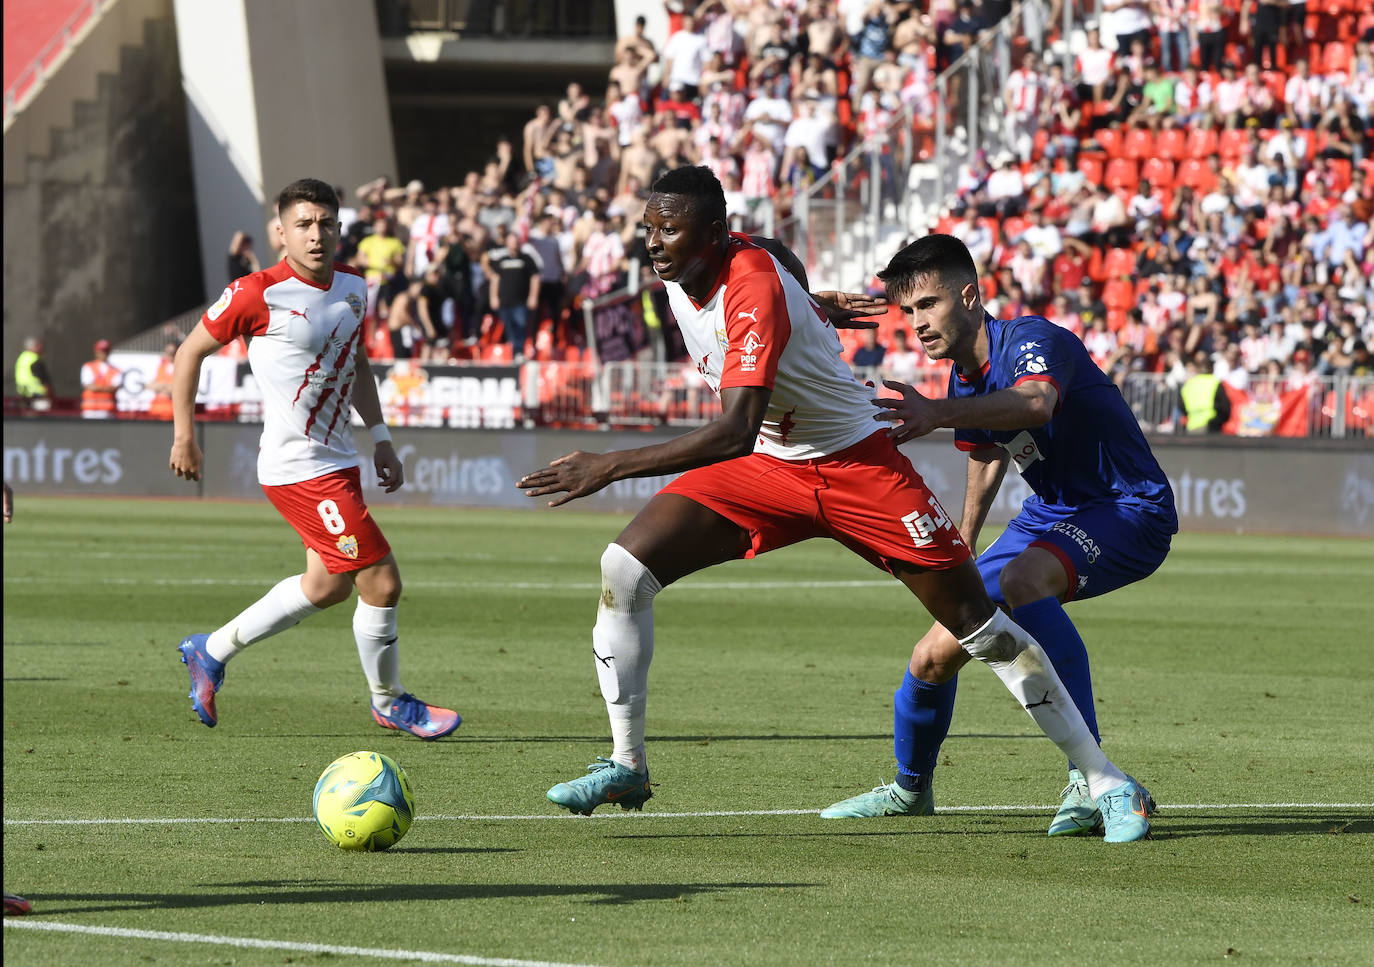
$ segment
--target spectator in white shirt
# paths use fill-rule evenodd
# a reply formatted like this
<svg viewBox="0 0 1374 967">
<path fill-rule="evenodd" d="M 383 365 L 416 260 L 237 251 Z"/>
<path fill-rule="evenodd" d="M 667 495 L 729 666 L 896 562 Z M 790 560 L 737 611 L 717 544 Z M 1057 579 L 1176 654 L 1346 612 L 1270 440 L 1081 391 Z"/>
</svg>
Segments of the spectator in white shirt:
<svg viewBox="0 0 1374 967">
<path fill-rule="evenodd" d="M 681 85 L 688 100 L 695 100 L 699 97 L 702 71 L 710 55 L 710 50 L 705 34 L 701 32 L 693 15 L 687 13 L 683 18 L 680 30 L 669 38 L 663 52 L 665 86 L 670 87 Z"/>
</svg>

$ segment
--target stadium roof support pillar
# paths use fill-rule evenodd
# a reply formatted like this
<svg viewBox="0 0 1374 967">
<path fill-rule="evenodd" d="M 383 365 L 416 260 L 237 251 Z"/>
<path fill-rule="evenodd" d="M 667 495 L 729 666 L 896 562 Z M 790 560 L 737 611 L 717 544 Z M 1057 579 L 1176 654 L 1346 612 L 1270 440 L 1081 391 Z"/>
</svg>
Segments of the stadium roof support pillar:
<svg viewBox="0 0 1374 967">
<path fill-rule="evenodd" d="M 382 175 L 397 180 L 395 153 L 374 2 L 367 0 L 219 0 L 174 0 L 178 42 L 186 102 L 207 302 L 225 286 L 225 261 L 230 240 L 236 230 L 253 235 L 257 257 L 267 265 L 276 241 L 267 234 L 276 192 L 300 177 L 316 177 L 350 189 Z"/>
</svg>

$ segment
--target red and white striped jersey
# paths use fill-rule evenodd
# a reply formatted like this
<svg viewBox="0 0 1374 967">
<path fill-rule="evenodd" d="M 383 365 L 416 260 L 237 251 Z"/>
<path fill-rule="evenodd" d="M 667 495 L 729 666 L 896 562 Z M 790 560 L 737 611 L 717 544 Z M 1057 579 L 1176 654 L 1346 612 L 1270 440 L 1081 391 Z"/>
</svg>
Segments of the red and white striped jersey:
<svg viewBox="0 0 1374 967">
<path fill-rule="evenodd" d="M 699 305 L 674 282 L 665 282 L 669 303 L 694 363 L 714 393 L 730 387 L 759 386 L 773 390 L 754 450 L 785 460 L 812 459 L 842 450 L 870 436 L 876 428 L 871 416 L 873 391 L 857 382 L 842 356 L 843 347 L 828 319 L 796 280 L 775 258 L 744 235 L 731 233 L 727 257 L 707 302 Z"/>
<path fill-rule="evenodd" d="M 1038 117 L 1044 92 L 1044 79 L 1037 71 L 1021 68 L 1009 74 L 1006 85 L 1006 102 L 1010 111 L 1022 117 Z"/>
<path fill-rule="evenodd" d="M 755 143 L 746 151 L 743 161 L 742 191 L 747 199 L 770 198 L 775 194 L 776 186 L 775 180 L 776 156 L 772 149 Z"/>
<path fill-rule="evenodd" d="M 264 402 L 264 423 L 258 461 L 258 482 L 270 486 L 296 483 L 357 465 L 357 452 L 351 427 L 351 400 L 367 295 L 365 279 L 352 267 L 337 262 L 331 284 L 324 287 L 300 277 L 284 261 L 233 282 L 200 319 L 215 340 L 226 344 L 241 336 L 248 343 L 248 360 Z"/>
</svg>

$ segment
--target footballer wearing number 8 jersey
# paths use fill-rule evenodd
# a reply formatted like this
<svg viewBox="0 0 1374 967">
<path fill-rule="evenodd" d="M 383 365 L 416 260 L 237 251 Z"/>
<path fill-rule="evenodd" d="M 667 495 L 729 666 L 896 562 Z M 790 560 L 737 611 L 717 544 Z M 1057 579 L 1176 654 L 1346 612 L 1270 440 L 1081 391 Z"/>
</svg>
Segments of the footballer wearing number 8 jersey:
<svg viewBox="0 0 1374 967">
<path fill-rule="evenodd" d="M 721 398 L 722 414 L 714 421 L 670 442 L 607 454 L 571 452 L 517 482 L 531 497 L 558 494 L 551 506 L 595 492 L 618 479 L 685 471 L 642 509 L 601 557 L 602 590 L 592 637 L 594 665 L 610 720 L 613 751 L 578 777 L 551 787 L 546 798 L 569 811 L 588 814 L 604 803 L 639 809 L 651 795 L 645 744 L 647 677 L 653 650 L 653 598 L 667 585 L 702 568 L 820 536 L 835 539 L 900 580 L 955 637 L 951 667 L 976 657 L 992 669 L 1050 738 L 1076 762 L 1082 755 L 1094 796 L 1105 803 L 1143 799 L 1148 795 L 1104 756 L 1037 643 L 994 606 L 954 524 L 885 431 L 873 429 L 867 392 L 842 360 L 840 340 L 795 269 L 787 268 L 770 246 L 727 231 L 723 189 L 707 167 L 680 167 L 656 180 L 645 208 L 646 247 L 655 272 L 664 283 L 687 349 L 708 384 Z M 1110 839 L 1139 839 L 1149 831 L 1144 819 L 1103 807 L 1119 818 Z"/>
<path fill-rule="evenodd" d="M 188 668 L 193 709 L 207 727 L 218 724 L 217 696 L 227 663 L 248 646 L 294 626 L 308 616 L 347 599 L 356 586 L 359 598 L 353 618 L 354 638 L 370 690 L 373 719 L 380 725 L 432 740 L 448 734 L 461 724 L 457 712 L 422 702 L 404 688 L 400 680 L 397 619 L 402 584 L 394 554 L 365 504 L 350 418 L 354 408 L 370 430 L 375 446 L 373 461 L 379 484 L 390 494 L 404 485 L 404 469 L 387 432 L 362 337 L 367 284 L 353 268 L 333 261 L 338 243 L 338 198 L 330 184 L 306 178 L 285 187 L 277 199 L 278 233 L 286 254 L 279 264 L 236 280 L 207 311 L 176 353 L 173 382 L 174 436 L 169 467 L 184 480 L 200 480 L 203 456 L 195 440 L 194 405 L 202 360 L 238 337 L 246 340 L 249 363 L 264 399 L 264 419 L 257 473 L 267 497 L 299 535 L 306 549 L 306 571 L 283 580 L 217 631 L 187 635 L 178 648 Z"/>
</svg>

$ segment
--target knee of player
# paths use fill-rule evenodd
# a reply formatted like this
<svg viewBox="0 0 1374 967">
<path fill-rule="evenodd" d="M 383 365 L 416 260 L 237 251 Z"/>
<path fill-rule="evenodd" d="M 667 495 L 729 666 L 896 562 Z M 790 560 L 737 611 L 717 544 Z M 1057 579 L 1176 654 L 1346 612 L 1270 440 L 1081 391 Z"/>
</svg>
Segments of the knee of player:
<svg viewBox="0 0 1374 967">
<path fill-rule="evenodd" d="M 315 582 L 310 586 L 302 586 L 307 598 L 315 607 L 323 609 L 331 607 L 348 599 L 353 589 L 353 583 L 349 574 L 336 574 Z"/>
<path fill-rule="evenodd" d="M 356 575 L 355 580 L 360 596 L 366 603 L 378 607 L 396 607 L 402 596 L 403 585 L 398 570 L 394 567 L 382 566 L 368 569 Z"/>
<path fill-rule="evenodd" d="M 619 544 L 610 543 L 601 557 L 602 586 L 600 607 L 609 611 L 638 611 L 651 606 L 653 597 L 662 587 L 645 565 Z"/>
<path fill-rule="evenodd" d="M 999 586 L 1003 600 L 1013 608 L 1056 594 L 1053 583 L 1039 562 L 1039 554 L 1034 559 L 1022 554 L 1008 563 L 999 576 Z"/>
<path fill-rule="evenodd" d="M 915 647 L 908 668 L 912 676 L 921 681 L 939 684 L 947 681 L 954 676 L 965 661 L 966 657 L 957 639 L 938 623 Z"/>
</svg>

